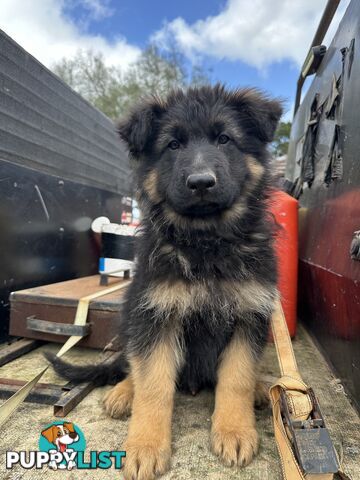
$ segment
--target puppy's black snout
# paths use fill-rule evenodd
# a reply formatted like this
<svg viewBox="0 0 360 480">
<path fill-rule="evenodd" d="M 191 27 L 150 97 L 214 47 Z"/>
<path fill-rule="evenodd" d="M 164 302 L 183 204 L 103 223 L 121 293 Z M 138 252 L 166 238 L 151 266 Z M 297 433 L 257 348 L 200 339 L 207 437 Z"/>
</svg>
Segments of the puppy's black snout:
<svg viewBox="0 0 360 480">
<path fill-rule="evenodd" d="M 69 434 L 70 438 L 75 439 L 76 438 L 78 434 L 75 432 L 70 432 Z"/>
<path fill-rule="evenodd" d="M 209 173 L 201 173 L 199 174 L 193 174 L 189 175 L 186 181 L 186 184 L 189 189 L 196 191 L 204 191 L 214 186 L 216 182 L 216 179 L 214 175 Z"/>
</svg>

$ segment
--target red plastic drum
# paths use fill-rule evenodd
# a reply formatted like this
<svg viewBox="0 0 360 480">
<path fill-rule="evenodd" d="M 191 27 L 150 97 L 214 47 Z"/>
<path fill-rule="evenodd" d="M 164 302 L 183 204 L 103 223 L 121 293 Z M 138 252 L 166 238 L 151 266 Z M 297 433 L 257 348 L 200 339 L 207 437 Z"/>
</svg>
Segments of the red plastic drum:
<svg viewBox="0 0 360 480">
<path fill-rule="evenodd" d="M 278 288 L 281 295 L 281 301 L 290 334 L 293 338 L 296 332 L 297 316 L 297 289 L 298 267 L 298 201 L 284 192 L 280 191 L 275 191 L 271 197 L 270 202 L 270 209 L 280 227 L 276 237 L 275 247 L 278 260 L 278 269 L 279 275 Z"/>
</svg>

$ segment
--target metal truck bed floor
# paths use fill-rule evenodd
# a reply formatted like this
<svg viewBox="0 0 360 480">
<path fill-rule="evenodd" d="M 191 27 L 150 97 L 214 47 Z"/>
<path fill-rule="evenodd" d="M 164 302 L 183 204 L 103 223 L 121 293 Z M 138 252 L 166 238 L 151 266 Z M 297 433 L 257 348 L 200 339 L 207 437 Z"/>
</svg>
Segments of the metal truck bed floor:
<svg viewBox="0 0 360 480">
<path fill-rule="evenodd" d="M 259 454 L 252 464 L 242 470 L 224 468 L 208 450 L 210 422 L 213 405 L 213 394 L 209 392 L 202 392 L 195 397 L 179 394 L 176 398 L 173 425 L 173 454 L 171 471 L 162 478 L 166 480 L 206 479 L 213 480 L 281 480 L 280 465 L 274 439 L 270 408 L 257 412 L 258 425 L 261 441 Z M 301 326 L 293 346 L 304 381 L 313 387 L 319 399 L 324 416 L 345 470 L 352 480 L 360 480 L 360 421 L 356 412 L 352 407 L 341 386 L 334 377 L 323 358 Z M 0 450 L 0 479 L 44 479 L 57 478 L 61 474 L 47 470 L 39 471 L 16 468 L 10 471 L 5 469 L 5 450 L 37 450 L 41 429 L 53 420 L 52 406 L 24 403 L 2 428 Z M 119 449 L 126 435 L 128 421 L 114 420 L 106 416 L 102 408 L 102 398 L 108 387 L 94 389 L 69 415 L 67 419 L 77 424 L 83 431 L 87 442 L 87 450 L 106 450 Z M 41 370 L 44 363 L 41 351 L 45 349 L 56 351 L 58 347 L 54 345 L 46 345 L 8 364 L 1 368 L 1 377 L 8 377 L 26 380 L 31 378 L 37 370 Z M 66 479 L 102 479 L 123 478 L 113 470 L 83 470 L 66 473 Z M 265 353 L 263 373 L 278 376 L 278 370 L 274 346 L 270 344 Z M 98 353 L 75 347 L 68 355 L 68 359 L 88 361 Z M 42 382 L 65 383 L 50 370 L 43 378 Z"/>
</svg>

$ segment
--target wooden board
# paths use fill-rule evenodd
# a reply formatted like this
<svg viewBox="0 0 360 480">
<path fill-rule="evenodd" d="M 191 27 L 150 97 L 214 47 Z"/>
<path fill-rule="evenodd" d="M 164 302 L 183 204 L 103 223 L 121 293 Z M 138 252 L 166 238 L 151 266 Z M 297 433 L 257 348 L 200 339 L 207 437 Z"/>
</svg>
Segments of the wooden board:
<svg viewBox="0 0 360 480">
<path fill-rule="evenodd" d="M 36 331 L 27 328 L 27 318 L 32 317 L 46 321 L 68 324 L 72 324 L 74 321 L 77 305 L 80 298 L 98 292 L 116 284 L 124 282 L 123 278 L 109 278 L 109 285 L 105 287 L 99 285 L 100 276 L 98 275 L 88 277 L 27 289 L 11 293 L 10 298 L 11 307 L 10 312 L 10 335 L 19 336 L 46 341 L 65 342 L 68 337 L 54 334 Z M 93 300 L 90 304 L 87 322 L 91 325 L 91 333 L 78 343 L 84 347 L 103 348 L 111 343 L 109 349 L 116 351 L 119 347 L 119 325 L 121 309 L 124 299 L 124 289 Z"/>
</svg>

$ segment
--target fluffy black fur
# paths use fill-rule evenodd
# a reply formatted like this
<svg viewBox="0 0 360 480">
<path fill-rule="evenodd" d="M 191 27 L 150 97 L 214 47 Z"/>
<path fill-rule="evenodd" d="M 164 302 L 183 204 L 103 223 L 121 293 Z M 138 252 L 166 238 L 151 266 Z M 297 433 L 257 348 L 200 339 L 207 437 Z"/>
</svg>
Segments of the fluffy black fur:
<svg viewBox="0 0 360 480">
<path fill-rule="evenodd" d="M 175 331 L 184 358 L 178 380 L 179 387 L 194 392 L 203 387 L 215 384 L 218 358 L 237 328 L 251 346 L 255 356 L 260 355 L 266 342 L 272 306 L 276 293 L 276 267 L 272 244 L 272 223 L 267 216 L 266 205 L 270 191 L 270 178 L 267 145 L 272 139 L 281 113 L 281 107 L 278 101 L 270 99 L 254 89 L 227 90 L 221 85 L 172 92 L 165 100 L 151 98 L 139 104 L 119 126 L 119 135 L 127 143 L 134 166 L 137 198 L 142 212 L 142 224 L 137 240 L 137 270 L 128 292 L 118 335 L 123 339 L 126 355 L 146 356 L 158 342 L 162 341 Z M 174 303 L 164 310 L 149 300 L 150 291 L 160 285 L 176 286 L 179 281 L 191 290 L 195 284 L 208 293 L 203 303 L 194 295 L 194 305 L 184 310 Z M 105 372 L 100 368 L 88 366 L 74 369 L 58 359 L 52 362 L 57 371 L 67 378 L 80 381 L 92 378 L 99 384 L 122 378 L 127 369 L 127 361 Z M 203 191 L 194 191 L 187 186 L 188 175 L 208 172 L 216 178 L 216 185 Z M 234 283 L 246 289 L 255 282 L 263 288 L 262 296 L 256 290 L 245 295 L 243 308 L 225 286 Z"/>
<path fill-rule="evenodd" d="M 52 352 L 45 352 L 44 355 L 48 361 L 52 364 L 55 369 L 68 380 L 76 383 L 83 382 L 93 382 L 95 386 L 101 386 L 107 384 L 114 385 L 124 379 L 126 375 L 125 369 L 120 364 L 104 365 L 99 364 L 94 366 L 84 365 L 70 365 L 64 362 Z"/>
</svg>

